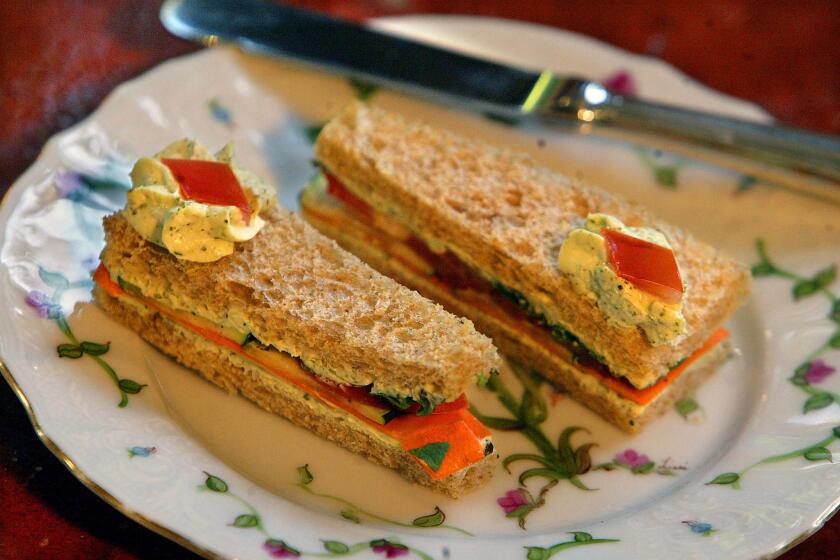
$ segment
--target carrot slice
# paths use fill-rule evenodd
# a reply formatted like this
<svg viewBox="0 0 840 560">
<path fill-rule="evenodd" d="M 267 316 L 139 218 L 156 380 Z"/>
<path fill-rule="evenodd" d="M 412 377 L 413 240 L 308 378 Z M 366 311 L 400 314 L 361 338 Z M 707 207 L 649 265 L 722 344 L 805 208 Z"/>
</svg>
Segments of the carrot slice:
<svg viewBox="0 0 840 560">
<path fill-rule="evenodd" d="M 118 297 L 126 292 L 117 283 L 112 280 L 108 271 L 104 264 L 100 262 L 93 275 L 94 281 L 98 284 L 112 297 Z"/>
<path fill-rule="evenodd" d="M 714 332 L 704 344 L 676 367 L 671 370 L 655 384 L 643 389 L 638 389 L 629 384 L 626 380 L 614 377 L 590 368 L 584 368 L 588 373 L 598 378 L 600 382 L 616 392 L 622 397 L 641 405 L 645 405 L 651 402 L 686 370 L 689 366 L 695 362 L 703 355 L 728 338 L 731 334 L 726 328 L 722 327 Z"/>
</svg>

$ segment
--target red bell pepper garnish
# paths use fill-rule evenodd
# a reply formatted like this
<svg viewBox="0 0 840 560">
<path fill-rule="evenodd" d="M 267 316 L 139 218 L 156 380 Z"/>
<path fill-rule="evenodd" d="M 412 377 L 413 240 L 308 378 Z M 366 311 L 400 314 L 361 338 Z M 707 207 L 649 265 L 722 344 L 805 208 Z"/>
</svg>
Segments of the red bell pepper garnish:
<svg viewBox="0 0 840 560">
<path fill-rule="evenodd" d="M 252 210 L 246 198 L 241 185 L 229 165 L 224 163 L 200 160 L 190 160 L 163 158 L 163 162 L 171 171 L 179 184 L 182 198 L 205 204 L 237 207 L 241 211 L 243 219 L 246 223 L 250 222 Z"/>
<path fill-rule="evenodd" d="M 367 218 L 372 218 L 374 213 L 372 208 L 363 200 L 350 191 L 333 175 L 325 172 L 327 183 L 327 193 L 344 203 L 347 207 L 359 213 Z"/>
<path fill-rule="evenodd" d="M 604 228 L 601 232 L 606 241 L 609 262 L 617 275 L 644 291 L 670 304 L 680 303 L 684 289 L 674 253 L 668 248 L 613 230 Z"/>
</svg>

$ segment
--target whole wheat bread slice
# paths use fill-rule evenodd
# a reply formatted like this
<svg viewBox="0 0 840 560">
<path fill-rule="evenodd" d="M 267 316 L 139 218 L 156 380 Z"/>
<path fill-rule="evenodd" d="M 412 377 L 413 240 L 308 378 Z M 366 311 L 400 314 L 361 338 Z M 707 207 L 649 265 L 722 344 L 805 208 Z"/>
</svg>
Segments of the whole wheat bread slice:
<svg viewBox="0 0 840 560">
<path fill-rule="evenodd" d="M 230 350 L 204 339 L 154 311 L 143 312 L 110 296 L 101 287 L 95 286 L 94 296 L 98 304 L 110 315 L 136 332 L 154 346 L 183 365 L 197 371 L 205 378 L 231 393 L 240 393 L 266 410 L 283 416 L 292 422 L 376 463 L 395 470 L 409 480 L 456 498 L 491 478 L 498 458 L 498 453 L 493 453 L 471 466 L 438 480 L 432 479 L 413 457 L 395 442 L 391 445 L 374 435 L 372 429 L 340 409 L 328 405 L 291 384 L 286 383 Z"/>
<path fill-rule="evenodd" d="M 530 158 L 415 122 L 354 101 L 323 129 L 314 148 L 321 164 L 355 194 L 378 210 L 394 217 L 426 241 L 449 249 L 469 266 L 524 294 L 551 322 L 570 331 L 603 360 L 610 370 L 641 389 L 654 383 L 675 364 L 698 348 L 745 299 L 749 292 L 750 276 L 746 268 L 680 229 L 658 220 L 638 205 L 535 164 Z M 653 227 L 665 233 L 674 249 L 686 288 L 683 311 L 688 333 L 668 345 L 652 346 L 640 329 L 613 326 L 594 302 L 576 293 L 567 277 L 557 267 L 558 252 L 567 234 L 594 211 L 614 215 L 628 225 Z"/>
<path fill-rule="evenodd" d="M 499 349 L 505 356 L 539 373 L 549 381 L 564 390 L 574 399 L 588 407 L 619 428 L 630 433 L 636 433 L 649 422 L 664 414 L 678 400 L 692 393 L 699 384 L 714 373 L 729 354 L 729 344 L 722 343 L 693 363 L 668 387 L 648 404 L 643 405 L 621 397 L 595 377 L 579 369 L 574 362 L 552 348 L 551 341 L 545 342 L 546 335 L 539 336 L 538 328 L 528 329 L 489 313 L 480 306 L 473 305 L 469 299 L 409 267 L 405 263 L 389 254 L 386 247 L 379 246 L 374 238 L 359 234 L 365 230 L 338 226 L 315 213 L 309 213 L 305 204 L 303 213 L 313 225 L 325 234 L 335 239 L 342 246 L 358 255 L 374 268 L 404 284 L 418 290 L 423 295 L 441 303 L 452 313 L 469 317 L 474 321 L 477 328 L 492 338 Z"/>
<path fill-rule="evenodd" d="M 249 242 L 237 243 L 234 253 L 210 264 L 182 261 L 140 237 L 119 213 L 104 219 L 106 245 L 100 258 L 113 277 L 141 288 L 142 294 L 172 309 L 190 311 L 219 325 L 235 316 L 259 341 L 297 357 L 318 374 L 341 383 L 372 385 L 378 391 L 420 399 L 423 392 L 439 400 L 454 400 L 478 377 L 499 366 L 499 357 L 489 338 L 476 332 L 470 321 L 453 315 L 413 291 L 376 272 L 287 210 L 277 209 L 266 215 L 267 226 Z"/>
</svg>

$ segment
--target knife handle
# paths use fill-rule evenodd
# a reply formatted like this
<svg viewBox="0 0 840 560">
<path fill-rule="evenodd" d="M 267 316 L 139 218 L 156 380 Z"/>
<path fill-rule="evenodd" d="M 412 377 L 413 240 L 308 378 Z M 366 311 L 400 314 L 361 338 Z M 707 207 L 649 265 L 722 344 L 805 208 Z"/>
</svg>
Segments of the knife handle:
<svg viewBox="0 0 840 560">
<path fill-rule="evenodd" d="M 525 113 L 575 122 L 581 131 L 661 149 L 729 168 L 773 184 L 798 190 L 806 190 L 819 197 L 840 203 L 840 138 L 783 126 L 772 126 L 661 104 L 644 101 L 634 97 L 614 94 L 597 82 L 579 79 L 550 76 L 534 87 L 541 90 L 522 107 Z"/>
</svg>

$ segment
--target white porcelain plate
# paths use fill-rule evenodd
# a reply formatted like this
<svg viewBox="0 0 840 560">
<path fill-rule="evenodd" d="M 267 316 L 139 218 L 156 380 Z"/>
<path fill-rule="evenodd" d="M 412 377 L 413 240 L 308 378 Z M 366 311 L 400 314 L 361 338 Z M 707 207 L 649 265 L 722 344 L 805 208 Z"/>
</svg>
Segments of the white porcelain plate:
<svg viewBox="0 0 840 560">
<path fill-rule="evenodd" d="M 26 404 L 41 438 L 85 484 L 130 517 L 208 556 L 247 558 L 295 557 L 546 558 L 748 558 L 775 554 L 818 528 L 839 504 L 840 468 L 833 463 L 840 429 L 840 307 L 834 273 L 840 239 L 838 208 L 778 190 L 745 177 L 629 146 L 537 128 L 523 129 L 384 91 L 373 91 L 303 67 L 219 48 L 174 60 L 118 88 L 89 119 L 52 138 L 35 164 L 14 184 L 0 212 L 2 229 L 0 335 L 3 374 Z M 130 162 L 182 136 L 196 137 L 214 149 L 232 139 L 243 163 L 278 184 L 281 202 L 295 208 L 297 192 L 312 173 L 311 135 L 354 95 L 415 118 L 527 152 L 542 163 L 645 203 L 660 215 L 756 267 L 755 295 L 730 323 L 737 353 L 703 388 L 636 437 L 627 436 L 545 385 L 526 389 L 548 408 L 548 418 L 533 428 L 542 432 L 552 449 L 540 451 L 521 431 L 497 432 L 497 444 L 503 458 L 513 453 L 574 455 L 572 479 L 555 469 L 556 485 L 536 476 L 520 484 L 518 476 L 539 462 L 515 461 L 484 487 L 456 502 L 405 482 L 401 478 L 218 389 L 165 358 L 90 303 L 90 275 L 102 243 L 100 218 L 123 204 Z M 547 28 L 490 19 L 414 17 L 378 21 L 381 27 L 495 59 L 603 79 L 620 89 L 635 89 L 644 97 L 759 120 L 768 118 L 755 107 L 708 90 L 660 62 L 632 55 L 582 37 Z M 491 391 L 476 388 L 469 397 L 482 413 L 512 418 Z M 510 372 L 503 381 L 518 401 L 525 390 Z"/>
</svg>

